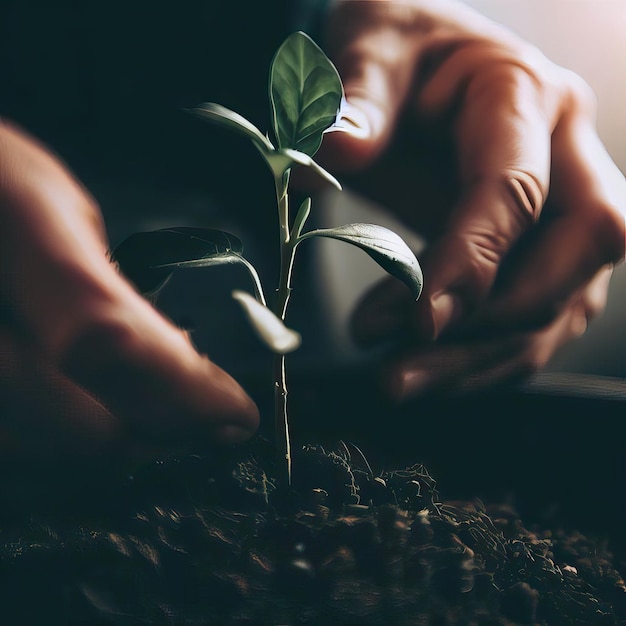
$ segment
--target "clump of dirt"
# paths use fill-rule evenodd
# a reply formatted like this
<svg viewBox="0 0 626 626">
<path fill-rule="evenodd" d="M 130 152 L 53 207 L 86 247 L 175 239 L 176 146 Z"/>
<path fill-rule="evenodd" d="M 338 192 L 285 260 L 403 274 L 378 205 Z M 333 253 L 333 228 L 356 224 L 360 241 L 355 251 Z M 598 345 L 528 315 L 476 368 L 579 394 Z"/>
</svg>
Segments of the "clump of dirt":
<svg viewBox="0 0 626 626">
<path fill-rule="evenodd" d="M 8 624 L 121 625 L 259 625 L 292 624 L 433 625 L 604 625 L 625 623 L 626 617 L 626 586 L 607 547 L 580 534 L 526 527 L 512 507 L 471 502 L 440 502 L 433 479 L 422 465 L 375 474 L 358 448 L 342 443 L 333 450 L 317 445 L 305 446 L 296 454 L 292 488 L 280 489 L 267 445 L 259 439 L 226 462 L 195 456 L 158 463 L 119 487 L 119 502 L 132 503 L 132 512 L 124 506 L 107 516 L 73 523 L 36 519 L 16 530 L 4 529 L 1 565 L 7 583 L 0 592 Z"/>
</svg>

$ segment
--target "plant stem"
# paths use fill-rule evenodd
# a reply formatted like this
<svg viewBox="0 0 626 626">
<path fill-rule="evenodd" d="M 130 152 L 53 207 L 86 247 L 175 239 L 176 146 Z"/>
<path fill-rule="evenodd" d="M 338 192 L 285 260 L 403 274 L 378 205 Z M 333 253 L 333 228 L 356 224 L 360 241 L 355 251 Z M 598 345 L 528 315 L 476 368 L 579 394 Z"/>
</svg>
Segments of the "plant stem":
<svg viewBox="0 0 626 626">
<path fill-rule="evenodd" d="M 279 469 L 284 484 L 291 485 L 291 451 L 289 427 L 287 407 L 287 397 L 288 395 L 286 383 L 285 360 L 284 355 L 276 354 L 274 358 L 274 393 L 275 415 L 275 443 Z"/>
<path fill-rule="evenodd" d="M 274 313 L 284 321 L 292 289 L 291 280 L 296 247 L 290 236 L 288 194 L 289 170 L 280 178 L 275 180 L 279 216 L 280 238 L 280 274 Z M 277 452 L 279 467 L 284 467 L 284 479 L 287 485 L 291 485 L 291 449 L 288 418 L 287 401 L 288 396 L 285 363 L 285 355 L 277 354 L 274 359 L 274 389 L 275 411 L 275 444 Z"/>
<path fill-rule="evenodd" d="M 256 270 L 252 264 L 248 260 L 241 256 L 240 255 L 239 260 L 247 269 L 253 281 L 256 299 L 265 306 L 267 305 L 262 286 L 260 278 Z"/>
</svg>

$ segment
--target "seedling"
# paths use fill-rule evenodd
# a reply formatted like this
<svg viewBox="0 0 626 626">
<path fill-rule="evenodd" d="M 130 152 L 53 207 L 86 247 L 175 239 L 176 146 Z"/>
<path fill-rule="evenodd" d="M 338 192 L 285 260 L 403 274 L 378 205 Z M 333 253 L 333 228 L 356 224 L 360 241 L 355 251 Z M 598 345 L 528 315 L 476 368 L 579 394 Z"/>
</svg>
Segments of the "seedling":
<svg viewBox="0 0 626 626">
<path fill-rule="evenodd" d="M 277 451 L 284 466 L 284 481 L 291 483 L 291 458 L 287 399 L 288 391 L 284 356 L 300 346 L 300 334 L 284 325 L 292 289 L 292 276 L 296 252 L 302 242 L 317 237 L 333 238 L 361 248 L 383 268 L 406 284 L 416 300 L 422 289 L 422 274 L 417 259 L 407 245 L 396 233 L 379 225 L 355 223 L 328 229 L 304 230 L 311 210 L 311 198 L 305 199 L 292 219 L 289 203 L 289 186 L 292 169 L 297 166 L 307 167 L 340 190 L 340 182 L 313 160 L 327 132 L 345 130 L 349 122 L 342 117 L 341 108 L 345 102 L 343 87 L 337 70 L 321 49 L 305 33 L 297 32 L 288 37 L 275 54 L 270 68 L 269 91 L 272 115 L 272 139 L 239 114 L 218 104 L 206 102 L 188 111 L 197 118 L 225 126 L 249 139 L 266 162 L 274 179 L 279 221 L 280 263 L 279 285 L 272 303 L 267 300 L 257 271 L 243 255 L 243 244 L 237 237 L 224 231 L 193 228 L 172 228 L 132 235 L 115 249 L 114 256 L 122 270 L 137 287 L 154 301 L 173 273 L 181 269 L 212 266 L 227 263 L 240 263 L 247 269 L 252 279 L 254 296 L 237 289 L 232 296 L 239 301 L 259 338 L 275 353 L 274 371 L 275 426 Z"/>
</svg>

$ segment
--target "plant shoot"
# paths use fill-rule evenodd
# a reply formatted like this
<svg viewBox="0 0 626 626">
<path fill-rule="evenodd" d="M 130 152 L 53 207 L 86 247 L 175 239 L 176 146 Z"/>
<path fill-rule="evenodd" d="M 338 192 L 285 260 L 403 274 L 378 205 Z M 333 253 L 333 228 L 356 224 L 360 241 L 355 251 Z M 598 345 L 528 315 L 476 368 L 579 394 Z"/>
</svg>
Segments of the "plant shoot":
<svg viewBox="0 0 626 626">
<path fill-rule="evenodd" d="M 385 270 L 405 283 L 416 300 L 422 289 L 422 273 L 415 255 L 397 234 L 384 227 L 372 224 L 356 223 L 333 228 L 304 231 L 311 210 L 311 199 L 307 198 L 292 217 L 289 201 L 290 173 L 295 166 L 307 167 L 341 190 L 340 182 L 312 159 L 321 145 L 325 133 L 336 129 L 344 96 L 343 87 L 337 70 L 321 49 L 305 33 L 297 32 L 288 37 L 276 53 L 271 64 L 269 79 L 273 140 L 241 115 L 216 103 L 206 102 L 187 111 L 198 118 L 224 126 L 248 138 L 268 165 L 274 180 L 279 221 L 280 270 L 276 296 L 272 302 L 267 301 L 256 269 L 243 257 L 243 244 L 237 237 L 224 231 L 193 228 L 171 228 L 133 235 L 120 244 L 113 254 L 121 269 L 140 291 L 154 300 L 174 272 L 181 269 L 235 263 L 243 265 L 251 276 L 254 296 L 238 290 L 232 296 L 241 304 L 257 335 L 275 355 L 273 378 L 274 385 L 276 449 L 284 468 L 284 482 L 291 484 L 291 454 L 287 400 L 288 396 L 285 355 L 300 346 L 300 335 L 285 325 L 289 302 L 293 288 L 292 277 L 297 248 L 303 241 L 318 237 L 334 238 L 362 249 Z"/>
</svg>

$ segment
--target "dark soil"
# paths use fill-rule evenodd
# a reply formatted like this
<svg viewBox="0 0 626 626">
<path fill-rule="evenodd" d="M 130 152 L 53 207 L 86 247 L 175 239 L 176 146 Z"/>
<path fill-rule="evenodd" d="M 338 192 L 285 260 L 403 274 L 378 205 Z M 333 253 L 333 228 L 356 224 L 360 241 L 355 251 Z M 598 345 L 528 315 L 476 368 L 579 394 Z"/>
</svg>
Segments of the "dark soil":
<svg viewBox="0 0 626 626">
<path fill-rule="evenodd" d="M 605 544 L 574 532 L 526 527 L 512 507 L 471 502 L 439 502 L 434 480 L 422 465 L 374 474 L 358 448 L 342 443 L 333 450 L 308 445 L 296 454 L 292 489 L 278 489 L 271 453 L 259 438 L 230 458 L 230 462 L 194 456 L 160 462 L 117 486 L 116 506 L 92 519 L 31 518 L 28 524 L 2 530 L 2 624 L 124 625 L 278 625 L 295 624 L 465 626 L 626 624 L 626 589 L 617 564 Z"/>
</svg>

